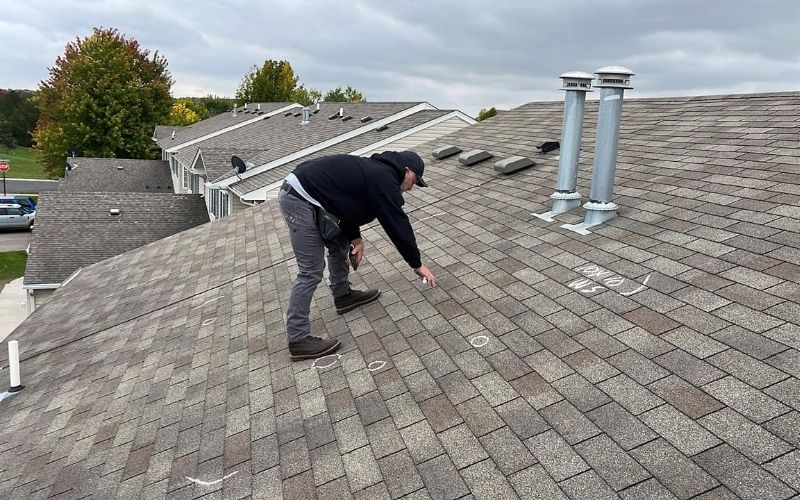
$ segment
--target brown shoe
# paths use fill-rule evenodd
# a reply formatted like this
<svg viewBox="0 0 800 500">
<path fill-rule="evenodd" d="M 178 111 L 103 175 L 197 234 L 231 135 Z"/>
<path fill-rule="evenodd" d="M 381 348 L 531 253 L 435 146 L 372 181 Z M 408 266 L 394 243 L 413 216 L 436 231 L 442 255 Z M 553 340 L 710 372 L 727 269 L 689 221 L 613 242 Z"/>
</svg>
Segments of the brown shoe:
<svg viewBox="0 0 800 500">
<path fill-rule="evenodd" d="M 346 294 L 338 298 L 334 298 L 334 302 L 336 307 L 336 312 L 341 315 L 358 307 L 374 301 L 378 299 L 381 293 L 379 289 L 373 289 L 365 291 L 356 290 L 349 288 Z"/>
<path fill-rule="evenodd" d="M 325 356 L 333 353 L 339 349 L 341 345 L 341 341 L 334 339 L 324 339 L 312 336 L 308 336 L 298 341 L 289 343 L 289 349 L 292 361 L 297 361 Z"/>
</svg>

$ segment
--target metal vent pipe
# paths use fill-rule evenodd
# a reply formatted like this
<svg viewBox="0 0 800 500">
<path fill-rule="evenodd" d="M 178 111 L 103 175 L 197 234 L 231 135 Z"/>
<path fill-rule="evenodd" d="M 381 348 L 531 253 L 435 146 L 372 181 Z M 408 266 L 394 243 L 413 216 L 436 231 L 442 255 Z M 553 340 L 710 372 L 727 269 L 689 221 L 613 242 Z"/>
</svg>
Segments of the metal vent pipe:
<svg viewBox="0 0 800 500">
<path fill-rule="evenodd" d="M 596 226 L 617 216 L 616 211 L 618 207 L 613 201 L 613 192 L 619 137 L 620 122 L 624 90 L 631 89 L 630 78 L 634 74 L 632 70 L 619 66 L 608 66 L 596 69 L 597 80 L 594 87 L 601 89 L 599 106 L 590 198 L 584 207 L 587 211 L 583 223 L 575 225 L 565 225 L 564 227 L 584 234 L 588 233 L 587 229 Z"/>
<path fill-rule="evenodd" d="M 572 71 L 561 74 L 562 84 L 561 90 L 565 91 L 564 113 L 563 117 L 558 169 L 555 191 L 551 196 L 553 203 L 551 211 L 543 213 L 535 213 L 532 215 L 549 222 L 554 222 L 553 216 L 566 212 L 580 206 L 581 195 L 577 190 L 577 179 L 586 93 L 591 91 L 592 74 L 578 71 Z"/>
<path fill-rule="evenodd" d="M 565 91 L 565 99 L 557 180 L 555 192 L 550 196 L 554 200 L 551 212 L 554 215 L 568 211 L 580 205 L 580 194 L 577 190 L 577 176 L 578 172 L 581 140 L 586 94 L 591 91 L 591 85 L 592 75 L 584 72 L 575 71 L 565 73 L 560 76 L 563 84 L 561 89 Z"/>
</svg>

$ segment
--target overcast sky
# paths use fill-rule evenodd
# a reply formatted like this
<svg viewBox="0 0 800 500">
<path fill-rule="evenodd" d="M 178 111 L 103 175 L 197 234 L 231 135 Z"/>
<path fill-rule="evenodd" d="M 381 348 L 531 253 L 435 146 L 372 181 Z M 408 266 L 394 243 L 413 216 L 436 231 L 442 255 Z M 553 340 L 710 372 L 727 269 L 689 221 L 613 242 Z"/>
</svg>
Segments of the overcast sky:
<svg viewBox="0 0 800 500">
<path fill-rule="evenodd" d="M 0 88 L 36 88 L 69 41 L 89 35 L 95 26 L 114 27 L 149 50 L 165 54 L 174 81 L 173 96 L 233 95 L 248 68 L 269 58 L 289 60 L 302 84 L 322 90 L 349 84 L 362 91 L 369 101 L 426 101 L 442 109 L 460 109 L 474 116 L 483 107 L 511 108 L 530 101 L 560 99 L 558 74 L 572 70 L 592 71 L 604 65 L 624 65 L 634 70 L 632 96 L 683 95 L 800 90 L 800 0 L 530 0 L 526 1 L 430 0 L 357 1 L 351 0 L 217 1 L 151 0 L 0 0 Z"/>
</svg>

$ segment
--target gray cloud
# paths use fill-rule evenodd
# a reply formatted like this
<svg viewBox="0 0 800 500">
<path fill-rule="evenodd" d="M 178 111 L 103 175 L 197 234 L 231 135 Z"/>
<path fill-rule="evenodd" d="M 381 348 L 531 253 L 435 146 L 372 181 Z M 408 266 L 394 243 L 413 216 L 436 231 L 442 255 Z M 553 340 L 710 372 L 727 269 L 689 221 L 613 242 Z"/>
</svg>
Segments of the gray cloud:
<svg viewBox="0 0 800 500">
<path fill-rule="evenodd" d="M 581 0 L 496 2 L 477 0 L 417 1 L 315 0 L 195 2 L 184 0 L 154 2 L 69 0 L 62 2 L 0 0 L 0 87 L 35 88 L 68 41 L 90 33 L 92 26 L 116 27 L 148 49 L 166 55 L 175 80 L 174 95 L 233 94 L 246 70 L 267 58 L 288 59 L 304 84 L 324 90 L 347 83 L 363 91 L 369 100 L 423 100 L 444 108 L 457 108 L 474 115 L 483 106 L 513 107 L 532 100 L 559 98 L 557 75 L 571 69 L 590 71 L 608 64 L 625 64 L 635 71 L 633 95 L 671 95 L 741 91 L 794 90 L 800 78 L 800 39 L 796 25 L 800 17 L 800 1 L 762 0 L 758 4 L 745 0 Z"/>
</svg>

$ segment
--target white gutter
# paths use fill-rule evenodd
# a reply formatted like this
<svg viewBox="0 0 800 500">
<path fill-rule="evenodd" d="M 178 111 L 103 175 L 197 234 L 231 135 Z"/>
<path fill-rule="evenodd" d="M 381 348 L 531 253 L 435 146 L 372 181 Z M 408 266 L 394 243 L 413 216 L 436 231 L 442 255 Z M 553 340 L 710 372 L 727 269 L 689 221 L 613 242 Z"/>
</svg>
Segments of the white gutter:
<svg viewBox="0 0 800 500">
<path fill-rule="evenodd" d="M 242 181 L 248 178 L 273 169 L 295 160 L 353 138 L 380 127 L 414 114 L 420 111 L 427 110 L 435 110 L 435 107 L 427 103 L 422 103 L 380 120 L 374 121 L 367 125 L 298 151 L 291 154 L 261 165 L 248 170 L 238 176 L 240 178 L 233 177 L 205 185 L 211 189 L 226 189 L 231 185 Z"/>
<path fill-rule="evenodd" d="M 294 103 L 293 104 L 286 106 L 265 114 L 266 115 L 258 115 L 254 118 L 230 126 L 175 146 L 164 149 L 169 153 L 174 153 L 186 147 L 197 143 L 223 134 L 259 121 L 271 116 L 299 107 L 303 107 L 300 104 Z"/>
<path fill-rule="evenodd" d="M 458 118 L 470 125 L 476 124 L 478 122 L 460 111 L 454 111 L 445 115 L 402 132 L 360 149 L 354 151 L 348 154 L 355 155 L 362 155 L 375 149 L 426 129 L 453 118 Z"/>
</svg>

